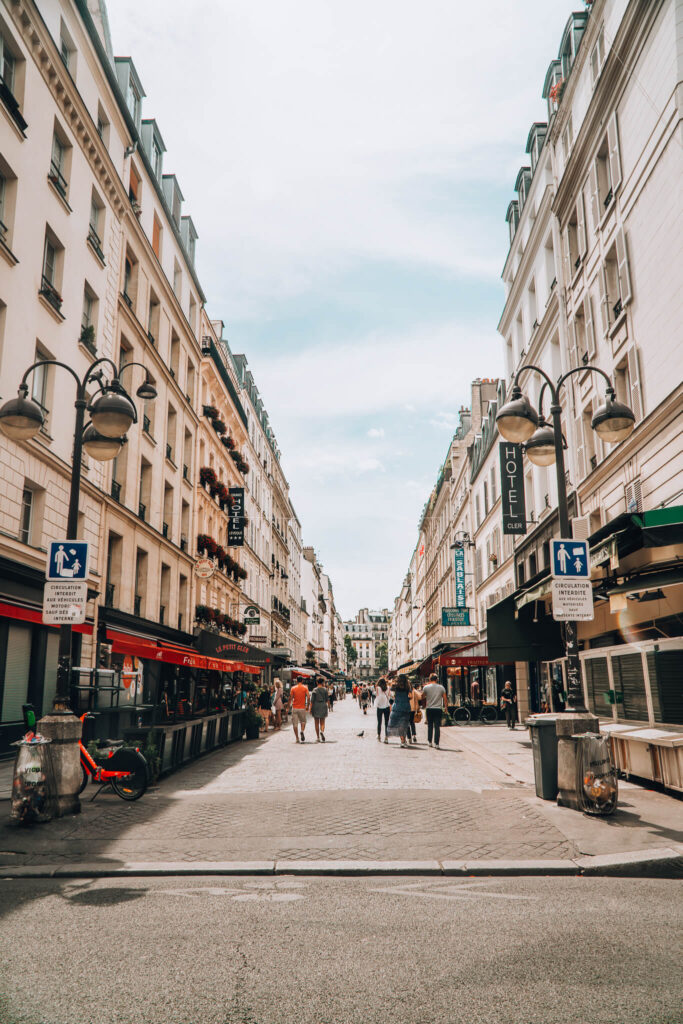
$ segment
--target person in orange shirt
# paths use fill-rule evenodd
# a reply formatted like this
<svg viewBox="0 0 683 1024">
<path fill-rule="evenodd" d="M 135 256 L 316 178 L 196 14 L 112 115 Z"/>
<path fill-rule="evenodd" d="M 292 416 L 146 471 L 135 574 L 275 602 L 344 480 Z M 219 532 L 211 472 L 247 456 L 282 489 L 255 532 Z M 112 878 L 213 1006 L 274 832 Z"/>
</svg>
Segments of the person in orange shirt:
<svg viewBox="0 0 683 1024">
<path fill-rule="evenodd" d="M 308 686 L 301 682 L 291 688 L 290 693 L 290 707 L 292 711 L 292 722 L 296 740 L 297 743 L 306 741 L 304 732 L 307 719 L 307 711 L 310 705 L 310 692 Z M 300 739 L 299 736 L 299 726 L 300 728 Z"/>
</svg>

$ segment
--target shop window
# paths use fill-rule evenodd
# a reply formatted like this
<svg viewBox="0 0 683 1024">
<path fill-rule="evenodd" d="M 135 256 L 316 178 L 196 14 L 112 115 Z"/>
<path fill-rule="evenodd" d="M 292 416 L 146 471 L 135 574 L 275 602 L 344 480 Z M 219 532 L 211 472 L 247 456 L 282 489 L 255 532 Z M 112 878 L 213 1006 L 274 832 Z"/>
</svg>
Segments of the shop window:
<svg viewBox="0 0 683 1024">
<path fill-rule="evenodd" d="M 10 624 L 8 631 L 4 668 L 4 684 L 2 694 L 2 724 L 22 721 L 22 704 L 27 703 L 30 674 L 32 638 L 32 627 Z"/>
<path fill-rule="evenodd" d="M 619 716 L 628 720 L 647 721 L 648 716 L 642 658 L 640 654 L 618 654 L 611 657 L 615 691 L 617 695 L 621 694 L 623 703 L 619 704 Z"/>
<path fill-rule="evenodd" d="M 683 650 L 648 652 L 647 662 L 654 716 L 656 722 L 675 725 L 683 725 L 683 689 L 680 682 L 683 677 Z"/>
</svg>

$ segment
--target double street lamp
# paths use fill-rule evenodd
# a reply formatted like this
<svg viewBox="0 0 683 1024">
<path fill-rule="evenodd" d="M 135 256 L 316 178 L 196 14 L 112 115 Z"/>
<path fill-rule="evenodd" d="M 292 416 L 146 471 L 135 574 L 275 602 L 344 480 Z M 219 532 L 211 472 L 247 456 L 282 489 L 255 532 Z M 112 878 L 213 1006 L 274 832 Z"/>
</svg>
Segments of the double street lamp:
<svg viewBox="0 0 683 1024">
<path fill-rule="evenodd" d="M 83 450 L 96 461 L 107 461 L 116 457 L 127 439 L 125 435 L 138 418 L 135 404 L 120 382 L 121 372 L 129 367 L 140 366 L 145 370 L 145 380 L 136 393 L 139 398 L 152 401 L 158 393 L 143 363 L 129 362 L 118 371 L 114 361 L 103 357 L 94 361 L 81 379 L 68 364 L 50 359 L 37 361 L 25 371 L 18 389 L 18 397 L 5 402 L 0 408 L 0 431 L 14 441 L 27 441 L 34 437 L 44 425 L 45 417 L 42 407 L 28 396 L 29 390 L 27 381 L 33 372 L 43 366 L 57 366 L 68 371 L 76 382 L 76 413 L 73 446 L 73 460 L 67 522 L 67 539 L 77 539 L 78 517 Z M 68 624 L 60 626 L 60 636 L 56 688 L 52 714 L 70 717 L 69 696 L 71 669 L 72 625 Z M 55 764 L 61 813 L 79 810 L 78 795 L 62 792 L 59 764 Z M 98 389 L 88 401 L 87 390 L 95 384 Z M 85 424 L 86 410 L 91 420 Z M 105 375 L 105 365 L 111 371 Z"/>
<path fill-rule="evenodd" d="M 598 367 L 587 365 L 571 369 L 560 376 L 555 385 L 543 369 L 527 363 L 516 372 L 510 398 L 498 411 L 496 421 L 501 436 L 508 441 L 522 444 L 530 461 L 541 468 L 556 464 L 560 538 L 570 538 L 570 528 L 564 460 L 565 443 L 562 434 L 560 392 L 567 379 L 575 373 L 596 372 L 606 380 L 605 402 L 593 414 L 591 427 L 603 441 L 615 444 L 627 438 L 635 427 L 635 417 L 631 409 L 617 399 L 613 385 L 608 375 Z M 586 711 L 581 680 L 577 629 L 575 621 L 567 621 L 565 625 L 565 645 L 567 661 L 567 711 Z M 520 374 L 531 370 L 543 378 L 537 412 L 518 386 Z M 546 386 L 550 392 L 551 402 L 550 406 L 551 424 L 543 417 L 543 400 Z"/>
</svg>

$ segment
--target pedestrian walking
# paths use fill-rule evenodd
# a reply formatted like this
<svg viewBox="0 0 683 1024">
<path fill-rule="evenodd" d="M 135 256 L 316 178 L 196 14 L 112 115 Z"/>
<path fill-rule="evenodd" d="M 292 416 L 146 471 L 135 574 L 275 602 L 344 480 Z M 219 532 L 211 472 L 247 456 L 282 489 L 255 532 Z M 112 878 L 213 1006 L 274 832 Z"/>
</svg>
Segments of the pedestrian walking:
<svg viewBox="0 0 683 1024">
<path fill-rule="evenodd" d="M 272 699 L 270 687 L 266 686 L 260 690 L 257 705 L 262 718 L 264 731 L 267 732 L 269 727 L 271 716 Z"/>
<path fill-rule="evenodd" d="M 422 696 L 422 690 L 417 686 L 412 686 L 409 693 L 410 709 L 410 715 L 408 737 L 408 742 L 415 744 L 417 743 L 416 728 L 416 721 L 420 721 L 421 717 L 421 713 L 420 709 Z"/>
<path fill-rule="evenodd" d="M 310 705 L 310 692 L 308 686 L 301 682 L 291 688 L 290 693 L 290 705 L 292 712 L 292 722 L 296 740 L 297 743 L 306 741 L 304 732 L 307 719 L 307 711 Z"/>
<path fill-rule="evenodd" d="M 384 743 L 388 743 L 388 736 L 387 732 L 390 712 L 390 705 L 389 700 L 387 679 L 381 678 L 378 683 L 376 689 L 376 700 L 375 704 L 377 719 L 377 740 L 381 743 L 382 722 L 384 722 Z"/>
<path fill-rule="evenodd" d="M 329 695 L 328 688 L 323 679 L 320 679 L 317 685 L 311 693 L 311 701 L 310 705 L 311 711 L 314 721 L 317 742 L 325 742 L 325 723 L 328 712 L 328 701 Z"/>
<path fill-rule="evenodd" d="M 327 694 L 328 706 L 330 711 L 334 711 L 334 705 L 336 698 L 336 693 L 334 685 L 330 684 L 328 687 Z"/>
<path fill-rule="evenodd" d="M 438 681 L 437 675 L 433 672 L 423 690 L 425 703 L 428 731 L 428 745 L 439 750 L 442 709 L 447 711 L 447 701 L 446 690 Z"/>
<path fill-rule="evenodd" d="M 513 730 L 515 729 L 516 711 L 516 696 L 512 687 L 511 681 L 507 680 L 504 684 L 500 699 L 501 709 L 505 711 L 507 727 Z"/>
<path fill-rule="evenodd" d="M 402 748 L 408 748 L 407 736 L 410 718 L 410 704 L 409 693 L 410 687 L 406 676 L 399 676 L 396 681 L 394 691 L 394 701 L 391 711 L 387 730 L 390 735 L 399 735 Z"/>
<path fill-rule="evenodd" d="M 274 689 L 272 709 L 274 717 L 274 730 L 280 730 L 282 722 L 283 696 L 283 690 L 282 683 L 279 677 L 275 677 L 274 682 L 275 689 Z"/>
<path fill-rule="evenodd" d="M 367 710 L 369 702 L 370 696 L 368 687 L 364 685 L 361 691 L 360 703 L 363 711 L 363 714 L 367 714 Z"/>
</svg>

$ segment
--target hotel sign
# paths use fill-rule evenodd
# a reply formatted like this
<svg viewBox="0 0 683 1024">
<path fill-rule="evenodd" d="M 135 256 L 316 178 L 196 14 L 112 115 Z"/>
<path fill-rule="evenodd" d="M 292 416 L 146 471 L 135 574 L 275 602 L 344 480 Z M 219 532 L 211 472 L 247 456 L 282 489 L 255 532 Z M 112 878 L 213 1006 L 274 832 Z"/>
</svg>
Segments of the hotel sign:
<svg viewBox="0 0 683 1024">
<path fill-rule="evenodd" d="M 521 535 L 527 533 L 522 450 L 521 445 L 508 442 L 501 442 L 499 446 L 501 477 L 501 490 L 503 531 L 503 535 Z"/>
<path fill-rule="evenodd" d="M 244 488 L 240 487 L 229 487 L 229 495 L 232 500 L 228 517 L 228 534 L 227 541 L 228 547 L 244 546 Z"/>
<path fill-rule="evenodd" d="M 465 555 L 463 546 L 455 547 L 454 558 L 455 590 L 456 604 L 457 609 L 465 609 L 467 604 L 466 595 L 465 568 Z"/>
</svg>

